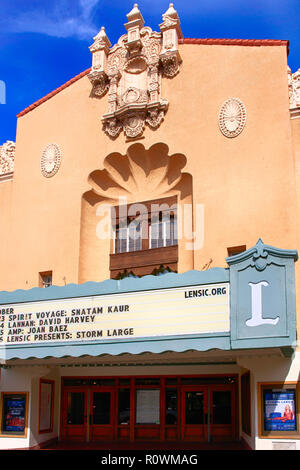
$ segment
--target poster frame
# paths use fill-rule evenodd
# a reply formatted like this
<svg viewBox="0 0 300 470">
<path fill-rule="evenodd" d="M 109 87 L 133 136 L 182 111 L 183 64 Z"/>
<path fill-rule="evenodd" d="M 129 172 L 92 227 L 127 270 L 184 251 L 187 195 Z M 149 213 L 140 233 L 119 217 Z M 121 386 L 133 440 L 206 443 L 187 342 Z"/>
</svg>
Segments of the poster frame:
<svg viewBox="0 0 300 470">
<path fill-rule="evenodd" d="M 257 385 L 258 409 L 258 418 L 259 438 L 266 439 L 273 439 L 276 437 L 283 439 L 287 438 L 288 439 L 300 439 L 300 415 L 299 411 L 300 405 L 300 382 L 292 381 L 294 382 L 259 382 Z M 294 389 L 295 391 L 296 404 L 295 405 L 296 423 L 297 431 L 275 430 L 265 430 L 264 425 L 264 391 L 272 389 L 277 391 L 282 390 L 282 392 L 287 390 Z"/>
<path fill-rule="evenodd" d="M 27 438 L 28 428 L 28 418 L 29 396 L 29 392 L 15 391 L 4 391 L 6 392 L 1 392 L 0 409 L 0 437 L 3 438 Z M 25 417 L 24 432 L 15 432 L 3 431 L 3 414 L 4 400 L 6 395 L 20 396 L 25 397 Z"/>
</svg>

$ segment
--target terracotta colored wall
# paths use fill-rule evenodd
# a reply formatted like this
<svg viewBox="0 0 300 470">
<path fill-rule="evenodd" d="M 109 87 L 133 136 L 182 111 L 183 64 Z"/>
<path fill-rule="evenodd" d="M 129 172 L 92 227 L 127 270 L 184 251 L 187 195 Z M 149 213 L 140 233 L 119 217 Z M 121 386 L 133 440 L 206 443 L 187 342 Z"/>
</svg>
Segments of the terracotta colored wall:
<svg viewBox="0 0 300 470">
<path fill-rule="evenodd" d="M 7 284 L 6 279 L 9 277 L 13 278 L 13 273 L 8 274 L 11 261 L 9 253 L 10 253 L 11 225 L 12 196 L 13 188 L 13 180 L 8 180 L 0 182 L 0 199 L 1 203 L 0 220 L 0 244 L 1 248 L 0 253 L 0 263 L 2 274 L 1 273 L 0 288 L 1 290 L 5 290 L 7 288 Z"/>
<path fill-rule="evenodd" d="M 294 228 L 297 232 L 297 249 L 300 254 L 300 229 L 299 225 L 300 217 L 300 119 L 291 119 L 291 127 L 293 144 L 294 156 L 294 161 L 295 179 L 297 191 L 296 192 L 297 210 L 294 217 L 295 223 L 295 228 Z M 297 311 L 298 325 L 298 339 L 300 336 L 300 293 L 299 289 L 300 275 L 300 264 L 299 259 L 295 266 L 296 281 L 296 285 L 298 288 L 296 292 Z M 298 343 L 298 350 L 300 345 Z"/>
<path fill-rule="evenodd" d="M 182 171 L 192 176 L 194 209 L 198 203 L 204 206 L 204 247 L 195 252 L 193 260 L 181 250 L 179 270 L 190 268 L 200 269 L 212 259 L 211 266 L 226 266 L 227 247 L 246 244 L 248 248 L 254 245 L 259 237 L 266 243 L 283 248 L 297 248 L 297 236 L 295 222 L 297 207 L 288 101 L 286 48 L 282 46 L 263 47 L 190 45 L 179 46 L 183 62 L 179 75 L 172 79 L 163 79 L 162 94 L 170 103 L 164 122 L 154 131 L 146 127 L 143 137 L 130 142 L 123 134 L 113 141 L 102 132 L 101 117 L 107 110 L 107 95 L 100 100 L 90 98 L 91 85 L 87 77 L 82 78 L 18 120 L 17 150 L 11 207 L 12 214 L 7 269 L 1 269 L 0 284 L 4 289 L 29 288 L 38 285 L 38 272 L 53 270 L 53 283 L 61 284 L 79 281 L 79 255 L 90 241 L 85 227 L 81 230 L 82 195 L 89 190 L 88 175 L 95 170 L 102 169 L 105 157 L 114 151 L 124 155 L 133 142 L 139 142 L 147 149 L 158 143 L 167 144 L 170 155 L 179 153 L 185 156 L 187 161 Z M 229 97 L 238 97 L 245 104 L 247 111 L 246 127 L 237 138 L 229 139 L 222 135 L 218 126 L 218 114 L 221 106 Z M 40 157 L 45 146 L 51 142 L 57 143 L 62 151 L 61 170 L 52 178 L 44 178 L 40 171 Z M 98 247 L 92 265 L 85 273 L 97 273 L 97 281 L 108 277 L 108 242 Z M 90 280 L 82 273 L 80 281 Z M 148 200 L 154 197 L 149 189 Z"/>
</svg>

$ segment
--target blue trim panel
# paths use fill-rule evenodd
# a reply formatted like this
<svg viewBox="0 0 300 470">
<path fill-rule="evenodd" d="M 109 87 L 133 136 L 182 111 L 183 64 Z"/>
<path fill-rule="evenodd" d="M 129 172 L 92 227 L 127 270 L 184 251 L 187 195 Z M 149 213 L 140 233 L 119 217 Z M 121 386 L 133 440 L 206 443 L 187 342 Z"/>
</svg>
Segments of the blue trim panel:
<svg viewBox="0 0 300 470">
<path fill-rule="evenodd" d="M 37 287 L 29 290 L 17 290 L 10 292 L 4 291 L 0 292 L 0 305 L 47 300 L 53 300 L 71 298 L 96 296 L 97 295 L 108 295 L 121 293 L 173 288 L 204 284 L 229 282 L 229 268 L 213 268 L 206 271 L 200 271 L 194 270 L 183 273 L 169 273 L 158 276 L 149 275 L 141 278 L 125 278 L 119 281 L 110 279 L 100 282 L 89 282 L 82 284 L 69 284 L 65 286 L 53 286 L 46 288 L 41 288 Z"/>
</svg>

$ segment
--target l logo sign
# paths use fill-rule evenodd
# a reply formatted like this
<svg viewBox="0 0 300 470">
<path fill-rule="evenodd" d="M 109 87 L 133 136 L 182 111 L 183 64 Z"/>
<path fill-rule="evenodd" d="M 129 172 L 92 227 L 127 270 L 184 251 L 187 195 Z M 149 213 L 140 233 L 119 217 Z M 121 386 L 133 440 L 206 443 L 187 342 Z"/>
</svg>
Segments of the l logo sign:
<svg viewBox="0 0 300 470">
<path fill-rule="evenodd" d="M 262 281 L 257 283 L 248 283 L 251 288 L 251 293 L 252 311 L 251 315 L 252 315 L 250 319 L 246 321 L 246 325 L 251 327 L 265 324 L 276 325 L 279 320 L 279 316 L 275 319 L 267 319 L 262 317 L 262 286 L 267 286 L 270 284 L 266 281 Z"/>
</svg>

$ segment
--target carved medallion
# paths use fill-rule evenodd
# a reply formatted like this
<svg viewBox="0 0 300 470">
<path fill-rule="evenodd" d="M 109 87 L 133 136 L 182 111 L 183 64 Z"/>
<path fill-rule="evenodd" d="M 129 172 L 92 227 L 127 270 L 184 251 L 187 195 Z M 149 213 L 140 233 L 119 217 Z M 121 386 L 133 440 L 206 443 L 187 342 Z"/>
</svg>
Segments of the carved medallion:
<svg viewBox="0 0 300 470">
<path fill-rule="evenodd" d="M 52 143 L 47 145 L 42 154 L 41 161 L 41 171 L 43 175 L 44 176 L 48 178 L 54 176 L 57 172 L 60 166 L 61 162 L 61 153 L 60 149 L 58 145 L 54 143 Z"/>
<path fill-rule="evenodd" d="M 123 123 L 125 134 L 129 137 L 136 137 L 140 135 L 143 132 L 144 126 L 145 121 L 144 112 L 133 114 L 127 116 Z"/>
<path fill-rule="evenodd" d="M 246 120 L 246 110 L 244 104 L 237 98 L 229 98 L 222 106 L 219 115 L 219 126 L 221 131 L 225 136 L 230 138 L 238 136 L 241 133 L 245 126 Z"/>
</svg>

